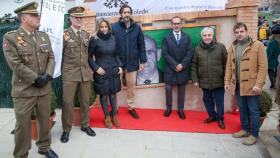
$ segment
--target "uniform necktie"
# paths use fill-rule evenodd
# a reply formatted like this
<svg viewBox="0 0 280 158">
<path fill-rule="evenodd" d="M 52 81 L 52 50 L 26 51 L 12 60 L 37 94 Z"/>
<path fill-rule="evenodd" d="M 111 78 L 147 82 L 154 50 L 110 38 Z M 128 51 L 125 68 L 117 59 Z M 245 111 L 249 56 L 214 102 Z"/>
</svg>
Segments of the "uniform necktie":
<svg viewBox="0 0 280 158">
<path fill-rule="evenodd" d="M 34 32 L 33 31 L 30 35 L 36 45 L 36 41 Z"/>
<path fill-rule="evenodd" d="M 179 44 L 180 39 L 179 38 L 179 34 L 176 34 L 176 42 L 178 46 Z"/>
<path fill-rule="evenodd" d="M 80 31 L 77 31 L 78 38 L 80 41 Z"/>
</svg>

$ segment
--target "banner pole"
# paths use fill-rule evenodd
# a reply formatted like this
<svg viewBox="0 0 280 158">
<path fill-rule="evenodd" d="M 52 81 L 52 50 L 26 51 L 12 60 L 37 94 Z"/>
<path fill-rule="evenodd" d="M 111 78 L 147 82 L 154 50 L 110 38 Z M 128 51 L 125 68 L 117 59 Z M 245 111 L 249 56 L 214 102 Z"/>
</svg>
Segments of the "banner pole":
<svg viewBox="0 0 280 158">
<path fill-rule="evenodd" d="M 44 0 L 41 0 L 40 12 L 40 19 L 42 14 L 41 13 L 42 13 L 43 1 Z"/>
</svg>

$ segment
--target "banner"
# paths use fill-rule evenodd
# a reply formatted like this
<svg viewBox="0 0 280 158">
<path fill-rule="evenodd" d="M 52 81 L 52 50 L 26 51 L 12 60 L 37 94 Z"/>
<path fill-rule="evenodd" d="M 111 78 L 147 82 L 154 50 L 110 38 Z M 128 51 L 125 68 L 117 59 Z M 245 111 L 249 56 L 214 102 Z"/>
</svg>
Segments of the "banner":
<svg viewBox="0 0 280 158">
<path fill-rule="evenodd" d="M 65 0 L 43 0 L 42 5 L 42 11 L 40 26 L 39 30 L 45 32 L 49 35 L 52 46 L 53 52 L 54 50 L 55 60 L 55 64 L 56 62 L 54 73 L 54 78 L 60 76 L 61 74 L 61 66 L 62 56 L 63 42 L 64 22 L 65 2 Z"/>
<path fill-rule="evenodd" d="M 167 0 L 112 0 L 76 0 L 76 5 L 84 5 L 96 12 L 96 16 L 99 17 L 104 17 L 119 16 L 119 12 L 118 14 L 119 9 L 123 4 L 127 4 L 131 6 L 133 10 L 133 15 L 157 14 L 167 13 L 190 12 L 195 11 L 218 10 L 223 10 L 225 9 L 225 5 L 227 2 L 227 0 Z"/>
</svg>

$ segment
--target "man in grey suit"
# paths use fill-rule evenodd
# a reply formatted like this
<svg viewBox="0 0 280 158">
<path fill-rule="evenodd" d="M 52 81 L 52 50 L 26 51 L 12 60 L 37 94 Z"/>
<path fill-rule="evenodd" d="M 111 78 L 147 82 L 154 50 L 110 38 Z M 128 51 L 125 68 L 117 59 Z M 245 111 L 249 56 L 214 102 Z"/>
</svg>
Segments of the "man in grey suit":
<svg viewBox="0 0 280 158">
<path fill-rule="evenodd" d="M 172 109 L 172 86 L 177 84 L 178 88 L 178 109 L 177 113 L 180 119 L 185 119 L 184 109 L 185 91 L 185 86 L 187 82 L 188 76 L 188 68 L 191 67 L 192 57 L 193 56 L 191 39 L 188 35 L 181 30 L 182 26 L 182 19 L 176 16 L 171 19 L 173 31 L 164 38 L 162 48 L 162 55 L 166 63 L 164 70 L 164 79 L 166 91 L 166 104 L 167 108 L 164 114 L 165 118 L 171 115 Z"/>
</svg>

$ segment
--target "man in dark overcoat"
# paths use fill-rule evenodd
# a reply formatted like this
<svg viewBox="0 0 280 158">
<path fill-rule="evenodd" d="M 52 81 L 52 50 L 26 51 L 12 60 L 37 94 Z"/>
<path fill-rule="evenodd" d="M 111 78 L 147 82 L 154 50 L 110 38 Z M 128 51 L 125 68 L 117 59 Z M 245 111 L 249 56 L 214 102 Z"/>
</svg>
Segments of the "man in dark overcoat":
<svg viewBox="0 0 280 158">
<path fill-rule="evenodd" d="M 164 38 L 163 42 L 162 51 L 162 55 L 166 63 L 164 70 L 164 78 L 166 93 L 166 104 L 167 108 L 164 114 L 165 118 L 171 115 L 172 109 L 172 89 L 173 85 L 178 85 L 178 109 L 177 113 L 180 119 L 185 119 L 184 109 L 185 91 L 185 86 L 187 82 L 188 78 L 188 68 L 191 67 L 192 57 L 193 56 L 191 39 L 188 35 L 181 30 L 182 26 L 182 19 L 176 16 L 171 19 L 171 23 L 172 25 L 173 31 Z"/>
</svg>

